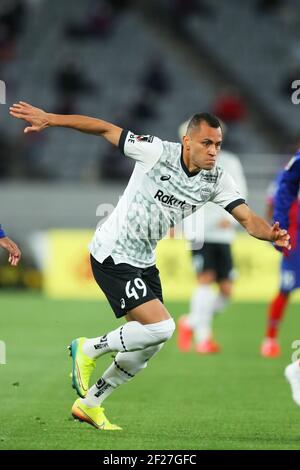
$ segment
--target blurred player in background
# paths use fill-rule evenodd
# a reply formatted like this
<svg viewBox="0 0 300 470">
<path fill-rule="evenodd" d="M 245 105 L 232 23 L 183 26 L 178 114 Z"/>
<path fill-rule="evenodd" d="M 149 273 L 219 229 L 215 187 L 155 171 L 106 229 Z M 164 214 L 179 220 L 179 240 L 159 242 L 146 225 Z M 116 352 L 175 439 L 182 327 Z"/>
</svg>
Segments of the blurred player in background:
<svg viewBox="0 0 300 470">
<path fill-rule="evenodd" d="M 202 233 L 195 233 L 196 224 L 184 223 L 184 234 L 191 244 L 191 251 L 193 264 L 197 277 L 197 286 L 193 294 L 190 305 L 190 314 L 181 317 L 178 323 L 178 347 L 180 351 L 189 351 L 192 346 L 193 336 L 196 344 L 196 352 L 203 354 L 216 353 L 221 349 L 213 338 L 213 319 L 215 314 L 224 311 L 231 297 L 234 273 L 231 250 L 231 245 L 234 239 L 237 226 L 237 223 L 230 214 L 225 212 L 220 207 L 208 202 L 205 207 L 194 215 L 192 217 L 202 218 L 204 226 L 204 238 Z M 222 149 L 219 154 L 218 164 L 222 167 L 231 175 L 238 186 L 244 199 L 248 198 L 246 181 L 241 164 L 237 156 L 232 153 Z M 185 134 L 188 122 L 184 122 L 179 129 L 179 134 L 181 141 Z M 215 282 L 218 286 L 218 292 L 214 287 Z"/>
<path fill-rule="evenodd" d="M 11 265 L 12 266 L 17 266 L 20 260 L 21 256 L 21 252 L 17 245 L 11 240 L 7 237 L 5 233 L 0 224 L 0 247 L 8 251 L 9 255 L 9 257 L 8 261 Z"/>
<path fill-rule="evenodd" d="M 281 290 L 286 296 L 286 303 L 290 293 L 294 289 L 300 287 L 300 212 L 299 208 L 300 174 L 300 151 L 299 149 L 287 165 L 279 178 L 274 199 L 274 220 L 279 221 L 285 227 L 290 229 L 291 239 L 291 251 L 283 250 L 283 258 L 281 268 Z M 286 367 L 285 372 L 285 376 L 291 387 L 292 397 L 296 404 L 300 406 L 300 360 L 298 359 Z"/>
<path fill-rule="evenodd" d="M 280 271 L 280 286 L 279 291 L 269 306 L 266 333 L 261 346 L 261 354 L 263 357 L 274 358 L 280 356 L 280 346 L 277 340 L 279 327 L 287 307 L 290 296 L 293 290 L 300 287 L 300 209 L 298 173 L 298 168 L 300 165 L 300 149 L 283 170 L 278 173 L 274 181 L 270 187 L 267 202 L 267 215 L 270 222 L 273 220 L 279 221 L 281 225 L 288 229 L 291 236 L 291 250 L 284 250 L 281 262 Z"/>
<path fill-rule="evenodd" d="M 289 383 L 291 387 L 292 395 L 292 397 L 296 404 L 300 406 L 300 360 L 298 360 L 288 365 L 285 369 L 285 376 Z"/>
<path fill-rule="evenodd" d="M 128 320 L 115 330 L 94 338 L 81 337 L 73 340 L 70 346 L 73 368 L 71 381 L 79 396 L 72 408 L 73 416 L 102 430 L 117 430 L 121 428 L 108 422 L 101 405 L 119 386 L 134 378 L 136 374 L 146 368 L 148 362 L 173 335 L 175 324 L 163 301 L 159 272 L 155 265 L 155 249 L 157 242 L 165 236 L 169 229 L 204 205 L 208 200 L 216 203 L 231 213 L 252 236 L 268 241 L 273 241 L 280 246 L 289 247 L 289 235 L 286 230 L 281 230 L 278 223 L 271 226 L 249 209 L 230 175 L 216 164 L 222 141 L 222 130 L 217 117 L 207 113 L 195 114 L 190 122 L 182 144 L 164 141 L 151 135 L 137 135 L 105 121 L 85 116 L 51 114 L 25 103 L 21 102 L 10 107 L 10 114 L 29 123 L 24 132 L 38 132 L 48 127 L 65 127 L 100 136 L 119 148 L 127 156 L 137 161 L 128 185 L 116 208 L 102 226 L 97 228 L 90 247 L 92 270 L 96 281 L 105 294 L 117 318 Z M 112 363 L 91 388 L 89 384 L 97 359 L 115 351 Z"/>
</svg>

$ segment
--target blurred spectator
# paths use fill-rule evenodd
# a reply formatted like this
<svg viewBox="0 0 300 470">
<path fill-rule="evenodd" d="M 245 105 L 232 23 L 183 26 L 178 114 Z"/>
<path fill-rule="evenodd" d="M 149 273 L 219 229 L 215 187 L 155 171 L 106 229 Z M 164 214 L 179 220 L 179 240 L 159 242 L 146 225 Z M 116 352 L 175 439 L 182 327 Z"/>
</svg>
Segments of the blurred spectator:
<svg viewBox="0 0 300 470">
<path fill-rule="evenodd" d="M 96 86 L 86 75 L 83 69 L 75 60 L 70 59 L 65 61 L 58 67 L 54 80 L 56 90 L 58 94 L 58 102 L 56 106 L 56 112 L 63 114 L 73 114 L 76 110 L 76 97 L 81 94 L 89 94 L 96 91 Z"/>
<path fill-rule="evenodd" d="M 258 0 L 256 4 L 256 9 L 257 13 L 262 14 L 270 14 L 277 13 L 284 3 L 283 0 Z"/>
<path fill-rule="evenodd" d="M 245 119 L 246 113 L 246 106 L 244 102 L 236 89 L 232 88 L 227 88 L 218 96 L 213 106 L 213 113 L 217 116 L 228 125 L 235 124 L 240 122 Z"/>
<path fill-rule="evenodd" d="M 155 103 L 149 94 L 146 92 L 141 91 L 141 92 L 137 99 L 133 103 L 129 111 L 132 116 L 133 120 L 140 121 L 149 119 L 157 117 L 156 116 L 155 105 Z"/>
<path fill-rule="evenodd" d="M 26 10 L 25 4 L 23 0 L 1 0 L 0 5 L 0 59 L 6 60 L 10 59 L 14 56 L 15 42 L 23 27 L 25 18 Z"/>
<path fill-rule="evenodd" d="M 131 5 L 131 0 L 106 0 L 106 3 L 110 5 L 114 10 L 114 11 L 116 14 L 123 11 L 124 10 L 128 9 Z"/>
<path fill-rule="evenodd" d="M 66 35 L 74 39 L 80 39 L 99 38 L 104 39 L 108 37 L 112 34 L 113 30 L 114 20 L 115 15 L 112 7 L 108 1 L 102 0 L 94 1 L 88 13 L 87 18 L 80 23 L 76 23 L 68 25 L 66 29 Z"/>
<path fill-rule="evenodd" d="M 0 131 L 0 179 L 4 179 L 10 176 L 11 176 L 12 170 L 12 158 L 14 154 L 12 147 L 12 146 L 9 140 L 3 132 L 4 131 Z"/>
<path fill-rule="evenodd" d="M 186 18 L 190 16 L 197 15 L 205 17 L 213 17 L 215 13 L 211 5 L 202 0 L 170 0 L 170 4 L 168 8 L 169 10 L 169 14 L 171 13 L 174 22 L 178 24 L 183 23 Z"/>
<path fill-rule="evenodd" d="M 142 80 L 142 86 L 148 91 L 158 94 L 164 94 L 171 90 L 171 85 L 170 78 L 167 72 L 163 61 L 159 58 L 155 58 L 148 63 L 144 72 Z"/>
</svg>

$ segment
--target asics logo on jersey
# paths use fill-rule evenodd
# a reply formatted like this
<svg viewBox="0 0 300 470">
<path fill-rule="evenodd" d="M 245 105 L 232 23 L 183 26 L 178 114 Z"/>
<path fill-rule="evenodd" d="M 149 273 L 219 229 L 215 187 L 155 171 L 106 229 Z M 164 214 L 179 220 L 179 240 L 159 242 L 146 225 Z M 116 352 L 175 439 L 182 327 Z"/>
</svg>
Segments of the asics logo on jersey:
<svg viewBox="0 0 300 470">
<path fill-rule="evenodd" d="M 196 209 L 196 205 L 190 204 L 188 203 L 184 200 L 182 201 L 176 198 L 176 197 L 172 195 L 164 194 L 164 192 L 160 190 L 157 190 L 156 195 L 155 193 L 154 199 L 157 199 L 164 204 L 166 204 L 171 207 L 180 208 L 185 210 L 190 209 L 194 210 Z"/>
<path fill-rule="evenodd" d="M 161 176 L 160 180 L 165 181 L 169 180 L 171 177 L 171 175 L 164 175 L 162 176 Z"/>
</svg>

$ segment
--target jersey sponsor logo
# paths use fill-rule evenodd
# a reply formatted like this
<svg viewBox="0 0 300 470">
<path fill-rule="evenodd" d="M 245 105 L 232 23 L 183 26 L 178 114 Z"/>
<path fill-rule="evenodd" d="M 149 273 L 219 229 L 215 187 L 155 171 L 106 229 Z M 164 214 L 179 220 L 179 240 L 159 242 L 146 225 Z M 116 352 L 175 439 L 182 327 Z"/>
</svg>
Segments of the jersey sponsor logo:
<svg viewBox="0 0 300 470">
<path fill-rule="evenodd" d="M 202 175 L 201 179 L 204 181 L 212 183 L 216 183 L 218 178 L 218 176 L 216 175 L 212 175 L 206 174 L 208 175 L 203 174 L 205 175 Z"/>
<path fill-rule="evenodd" d="M 190 209 L 194 210 L 196 209 L 196 205 L 187 203 L 185 200 L 182 201 L 176 198 L 175 196 L 166 194 L 161 190 L 157 190 L 156 195 L 155 193 L 154 199 L 157 199 L 162 203 L 175 208 L 180 208 L 184 210 Z"/>
<path fill-rule="evenodd" d="M 171 175 L 165 175 L 161 176 L 160 180 L 162 181 L 166 181 L 170 179 L 171 177 Z"/>
<path fill-rule="evenodd" d="M 137 141 L 140 142 L 145 142 L 152 143 L 154 138 L 154 136 L 148 135 L 137 135 L 136 138 Z"/>
</svg>

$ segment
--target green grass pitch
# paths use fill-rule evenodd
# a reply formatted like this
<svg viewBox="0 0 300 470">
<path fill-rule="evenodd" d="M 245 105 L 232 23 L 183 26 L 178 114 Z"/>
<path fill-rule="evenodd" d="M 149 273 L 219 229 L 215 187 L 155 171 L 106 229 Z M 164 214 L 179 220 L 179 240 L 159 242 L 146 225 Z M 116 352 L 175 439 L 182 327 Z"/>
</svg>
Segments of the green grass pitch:
<svg viewBox="0 0 300 470">
<path fill-rule="evenodd" d="M 226 313 L 215 319 L 216 337 L 223 349 L 221 354 L 201 358 L 193 352 L 181 354 L 177 351 L 175 336 L 133 381 L 117 390 L 105 403 L 106 413 L 110 420 L 122 426 L 124 431 L 111 433 L 98 431 L 87 424 L 74 421 L 70 415 L 70 408 L 76 397 L 70 385 L 69 373 L 72 365 L 66 349 L 69 341 L 78 336 L 98 336 L 119 325 L 106 303 L 81 301 L 51 301 L 38 296 L 14 293 L 1 293 L 0 340 L 6 343 L 7 365 L 0 365 L 1 382 L 0 395 L 0 449 L 96 449 L 101 450 L 132 449 L 161 450 L 190 449 L 300 449 L 299 408 L 292 402 L 288 385 L 283 376 L 283 368 L 290 362 L 292 341 L 300 338 L 299 304 L 290 305 L 280 335 L 283 352 L 281 359 L 265 360 L 260 357 L 258 351 L 265 324 L 265 304 L 232 304 Z M 187 304 L 168 303 L 169 310 L 177 317 L 186 311 Z M 106 356 L 97 361 L 96 380 L 112 358 Z"/>
</svg>

